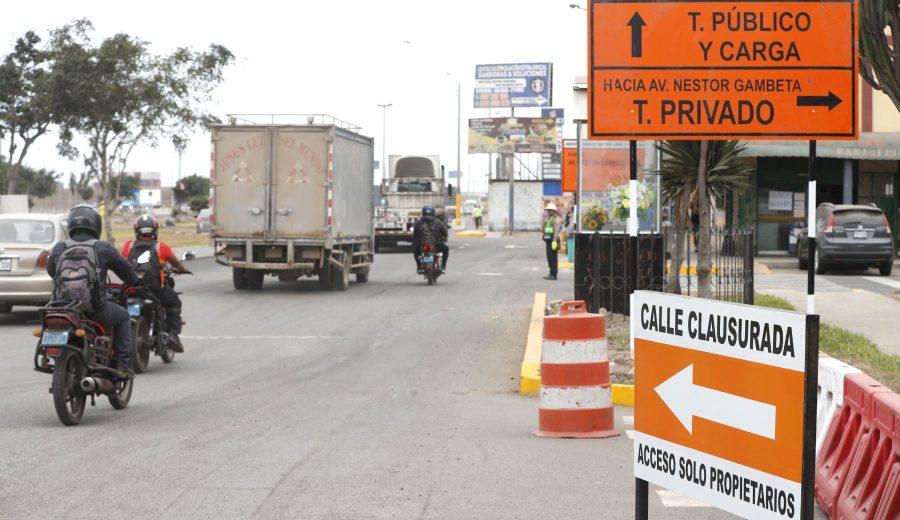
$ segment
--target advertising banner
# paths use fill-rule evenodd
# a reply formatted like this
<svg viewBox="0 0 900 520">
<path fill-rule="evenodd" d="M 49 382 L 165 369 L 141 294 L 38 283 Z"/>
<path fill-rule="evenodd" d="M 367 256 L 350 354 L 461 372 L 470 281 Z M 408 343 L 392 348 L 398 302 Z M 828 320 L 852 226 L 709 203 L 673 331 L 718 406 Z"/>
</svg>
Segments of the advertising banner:
<svg viewBox="0 0 900 520">
<path fill-rule="evenodd" d="M 469 120 L 469 153 L 552 153 L 556 151 L 558 130 L 555 118 L 540 118 L 518 117 L 516 118 L 482 118 Z"/>
<path fill-rule="evenodd" d="M 542 107 L 546 107 L 552 105 L 552 63 L 524 63 L 522 64 L 493 64 L 476 66 L 474 97 L 474 108 Z"/>
</svg>

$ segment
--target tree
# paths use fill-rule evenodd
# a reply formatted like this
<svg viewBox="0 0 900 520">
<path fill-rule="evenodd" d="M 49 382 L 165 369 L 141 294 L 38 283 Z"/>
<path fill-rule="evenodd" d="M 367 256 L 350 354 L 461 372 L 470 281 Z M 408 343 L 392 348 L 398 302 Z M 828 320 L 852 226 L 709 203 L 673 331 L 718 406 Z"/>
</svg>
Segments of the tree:
<svg viewBox="0 0 900 520">
<path fill-rule="evenodd" d="M 209 195 L 198 195 L 190 198 L 189 201 L 189 206 L 192 212 L 196 213 L 201 210 L 209 207 Z"/>
<path fill-rule="evenodd" d="M 875 89 L 884 92 L 891 100 L 897 109 L 900 110 L 900 46 L 895 45 L 895 39 L 900 37 L 900 0 L 866 0 L 860 3 L 860 33 L 859 38 L 860 72 L 866 81 Z M 886 28 L 890 28 L 890 33 L 886 32 Z M 892 34 L 894 40 L 889 39 Z"/>
<path fill-rule="evenodd" d="M 163 137 L 169 139 L 181 151 L 187 144 L 187 134 L 190 129 L 215 121 L 214 117 L 200 107 L 210 99 L 211 90 L 223 80 L 222 71 L 233 59 L 232 53 L 224 47 L 215 44 L 202 53 L 182 48 L 167 56 L 158 56 L 151 53 L 146 42 L 125 34 L 116 34 L 94 46 L 89 35 L 93 29 L 89 21 L 81 20 L 53 32 L 53 59 L 52 74 L 55 85 L 61 93 L 60 102 L 65 108 L 80 106 L 61 122 L 60 151 L 69 157 L 82 156 L 87 176 L 100 188 L 107 213 L 104 219 L 108 241 L 113 241 L 109 216 L 115 209 L 117 200 L 123 192 L 124 173 L 131 151 L 139 144 L 156 146 Z M 72 142 L 77 133 L 87 140 L 87 145 L 79 149 Z"/>
<path fill-rule="evenodd" d="M 49 197 L 55 193 L 57 188 L 57 181 L 60 175 L 59 173 L 42 168 L 36 169 L 21 164 L 19 168 L 15 194 L 23 194 L 28 196 L 31 202 L 32 197 L 41 198 Z M 0 191 L 7 192 L 7 188 L 9 181 L 9 174 L 10 165 L 0 155 Z"/>
<path fill-rule="evenodd" d="M 203 196 L 208 198 L 210 190 L 210 181 L 208 177 L 204 177 L 197 174 L 193 174 L 180 180 L 175 191 L 176 200 L 180 203 L 188 202 L 195 197 Z"/>
<path fill-rule="evenodd" d="M 19 174 L 28 151 L 36 140 L 47 133 L 54 117 L 52 112 L 51 89 L 46 68 L 49 52 L 38 47 L 42 39 L 32 31 L 28 31 L 24 36 L 17 39 L 13 52 L 7 55 L 0 64 L 0 136 L 5 135 L 9 137 L 6 193 L 11 194 L 18 193 Z"/>
<path fill-rule="evenodd" d="M 747 147 L 736 141 L 664 141 L 659 144 L 664 157 L 659 169 L 662 194 L 673 204 L 673 218 L 674 236 L 671 266 L 668 285 L 675 293 L 680 293 L 679 272 L 682 261 L 684 244 L 688 229 L 687 212 L 692 203 L 696 204 L 700 212 L 700 230 L 698 258 L 698 277 L 699 293 L 701 297 L 711 297 L 710 209 L 718 202 L 723 201 L 729 192 L 738 192 L 750 189 L 749 176 L 753 169 L 740 159 L 740 154 Z M 700 161 L 705 154 L 706 160 Z"/>
</svg>

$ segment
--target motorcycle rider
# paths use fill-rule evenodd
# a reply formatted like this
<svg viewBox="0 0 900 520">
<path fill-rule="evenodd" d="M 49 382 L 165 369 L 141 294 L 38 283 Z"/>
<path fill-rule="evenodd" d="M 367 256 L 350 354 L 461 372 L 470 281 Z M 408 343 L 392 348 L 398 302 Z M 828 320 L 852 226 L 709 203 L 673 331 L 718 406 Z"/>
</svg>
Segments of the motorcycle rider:
<svg viewBox="0 0 900 520">
<path fill-rule="evenodd" d="M 140 277 L 124 257 L 108 242 L 99 240 L 102 228 L 102 220 L 100 215 L 91 205 L 81 204 L 70 209 L 68 216 L 68 231 L 71 241 L 78 242 L 94 241 L 93 248 L 97 258 L 98 284 L 105 282 L 107 275 L 107 269 L 111 269 L 126 285 L 135 286 L 141 283 Z M 113 334 L 112 339 L 115 352 L 111 366 L 126 376 L 134 376 L 128 365 L 133 342 L 131 323 L 126 309 L 114 302 L 100 297 L 100 285 L 92 289 L 96 295 L 93 312 L 87 314 L 88 318 L 95 321 Z M 55 278 L 59 258 L 67 248 L 67 241 L 56 243 L 48 259 L 46 269 L 49 275 Z"/>
<path fill-rule="evenodd" d="M 189 272 L 176 256 L 171 247 L 164 242 L 158 240 L 159 223 L 152 215 L 142 215 L 135 220 L 134 225 L 135 240 L 126 242 L 122 249 L 122 254 L 134 266 L 138 257 L 149 252 L 151 261 L 140 266 L 148 265 L 148 270 L 144 271 L 142 266 L 140 276 L 150 278 L 147 283 L 166 310 L 167 327 L 173 350 L 179 353 L 183 352 L 183 346 L 179 337 L 182 326 L 182 303 L 174 288 L 166 284 L 165 273 L 165 263 L 171 264 L 179 274 L 184 274 Z"/>
<path fill-rule="evenodd" d="M 449 249 L 446 244 L 448 237 L 448 232 L 444 223 L 435 217 L 435 210 L 433 206 L 429 205 L 425 205 L 422 209 L 422 216 L 415 225 L 413 231 L 413 252 L 417 267 L 417 273 L 422 275 L 423 271 L 421 256 L 421 248 L 423 244 L 423 235 L 430 233 L 433 237 L 435 249 L 443 253 L 443 258 L 441 270 L 445 274 L 449 255 Z"/>
</svg>

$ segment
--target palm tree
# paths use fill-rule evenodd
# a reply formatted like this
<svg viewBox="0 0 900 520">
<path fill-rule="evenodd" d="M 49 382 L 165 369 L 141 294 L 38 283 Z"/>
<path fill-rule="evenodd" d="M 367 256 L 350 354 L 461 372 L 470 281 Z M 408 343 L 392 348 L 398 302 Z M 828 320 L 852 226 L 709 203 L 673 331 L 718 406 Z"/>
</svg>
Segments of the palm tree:
<svg viewBox="0 0 900 520">
<path fill-rule="evenodd" d="M 663 156 L 659 171 L 662 195 L 674 205 L 673 225 L 675 230 L 671 253 L 672 260 L 668 283 L 673 292 L 680 293 L 679 272 L 683 256 L 683 249 L 688 227 L 687 215 L 689 206 L 696 204 L 700 214 L 700 229 L 698 259 L 698 274 L 699 296 L 707 298 L 711 296 L 710 210 L 718 202 L 724 201 L 727 193 L 745 191 L 750 188 L 750 175 L 754 169 L 740 159 L 740 154 L 746 149 L 745 145 L 737 141 L 662 141 L 659 146 Z"/>
<path fill-rule="evenodd" d="M 860 2 L 859 41 L 860 73 L 872 87 L 885 93 L 891 100 L 897 109 L 900 110 L 900 50 L 889 37 L 897 38 L 897 33 L 900 28 L 900 0 L 868 0 Z M 890 34 L 885 30 L 891 28 Z"/>
</svg>

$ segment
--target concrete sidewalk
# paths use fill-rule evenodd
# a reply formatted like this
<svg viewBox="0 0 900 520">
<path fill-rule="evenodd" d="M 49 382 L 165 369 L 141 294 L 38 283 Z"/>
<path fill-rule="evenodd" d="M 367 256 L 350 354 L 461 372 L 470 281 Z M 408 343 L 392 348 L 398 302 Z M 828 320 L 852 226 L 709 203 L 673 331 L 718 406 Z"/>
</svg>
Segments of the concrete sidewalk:
<svg viewBox="0 0 900 520">
<path fill-rule="evenodd" d="M 898 334 L 898 323 L 900 323 L 900 301 L 890 297 L 859 289 L 849 289 L 845 291 L 816 293 L 815 298 L 815 312 L 820 315 L 821 322 L 842 328 L 865 336 L 870 339 L 884 352 L 900 356 L 900 334 Z M 807 304 L 806 291 L 782 289 L 768 289 L 760 292 L 783 298 L 789 302 L 800 312 L 805 312 Z"/>
</svg>

